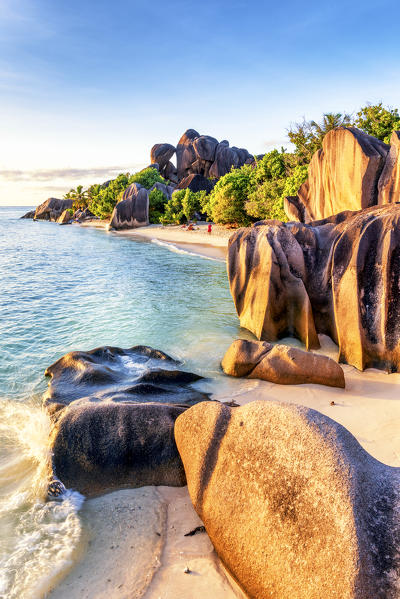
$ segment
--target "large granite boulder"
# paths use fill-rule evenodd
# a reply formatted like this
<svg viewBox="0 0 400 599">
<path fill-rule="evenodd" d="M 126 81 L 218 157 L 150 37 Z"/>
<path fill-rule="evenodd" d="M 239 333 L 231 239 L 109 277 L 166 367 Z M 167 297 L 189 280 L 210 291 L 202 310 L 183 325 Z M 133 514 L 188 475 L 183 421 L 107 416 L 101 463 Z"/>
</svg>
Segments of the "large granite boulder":
<svg viewBox="0 0 400 599">
<path fill-rule="evenodd" d="M 53 422 L 51 441 L 53 475 L 67 487 L 73 488 L 86 495 L 94 495 L 113 489 L 127 486 L 162 485 L 180 486 L 185 484 L 185 477 L 174 439 L 173 431 L 175 419 L 186 409 L 199 401 L 207 400 L 209 396 L 193 388 L 192 384 L 199 380 L 201 376 L 179 369 L 179 363 L 160 351 L 144 346 L 139 346 L 126 350 L 114 347 L 103 347 L 87 352 L 72 352 L 65 355 L 46 370 L 45 374 L 51 378 L 47 392 L 43 395 L 43 403 Z"/>
<path fill-rule="evenodd" d="M 170 144 L 166 143 L 159 144 L 155 144 L 152 148 L 150 153 L 151 163 L 157 163 L 159 167 L 159 171 L 163 172 L 165 168 L 176 151 L 175 147 Z"/>
<path fill-rule="evenodd" d="M 382 205 L 400 201 L 400 131 L 393 131 L 390 142 L 390 148 L 381 174 L 378 183 L 378 204 Z"/>
<path fill-rule="evenodd" d="M 247 229 L 240 229 L 229 239 L 228 268 L 230 288 L 242 326 L 253 332 L 258 339 L 273 341 L 288 336 L 298 337 L 309 348 L 319 348 L 318 333 L 329 335 L 339 346 L 339 361 L 351 364 L 362 370 L 371 366 L 391 371 L 400 371 L 400 329 L 398 316 L 400 307 L 400 204 L 391 204 L 355 212 L 347 211 L 326 219 L 306 224 L 293 222 L 265 221 Z"/>
<path fill-rule="evenodd" d="M 190 174 L 190 169 L 191 165 L 196 159 L 196 154 L 194 150 L 193 141 L 201 135 L 193 129 L 188 129 L 182 136 L 179 141 L 176 149 L 177 163 L 177 175 L 179 181 L 183 179 Z"/>
<path fill-rule="evenodd" d="M 34 218 L 36 220 L 58 221 L 57 220 L 66 209 L 71 209 L 73 204 L 73 199 L 67 199 L 49 198 L 36 208 Z"/>
<path fill-rule="evenodd" d="M 345 380 L 342 368 L 331 358 L 305 351 L 299 348 L 279 344 L 273 345 L 263 341 L 251 341 L 240 339 L 234 341 L 228 349 L 221 363 L 222 368 L 226 374 L 238 377 L 244 377 L 266 380 L 278 384 L 317 384 L 345 388 Z"/>
<path fill-rule="evenodd" d="M 289 218 L 306 222 L 325 218 L 346 210 L 359 210 L 378 204 L 378 182 L 390 147 L 379 140 L 362 132 L 354 127 L 340 127 L 331 131 L 325 136 L 322 148 L 313 155 L 308 171 L 308 179 L 299 189 L 297 198 L 289 198 L 285 204 Z"/>
<path fill-rule="evenodd" d="M 149 190 L 150 193 L 153 189 L 156 189 L 162 192 L 163 194 L 168 200 L 171 199 L 172 195 L 176 188 L 172 185 L 168 185 L 158 182 L 156 182 Z"/>
<path fill-rule="evenodd" d="M 125 190 L 121 201 L 116 204 L 111 217 L 110 226 L 115 229 L 129 229 L 149 225 L 149 197 L 148 190 L 137 183 L 133 183 Z"/>
<path fill-rule="evenodd" d="M 172 182 L 180 184 L 191 175 L 199 175 L 206 179 L 210 177 L 217 179 L 230 171 L 232 167 L 237 168 L 244 164 L 253 162 L 254 158 L 247 150 L 229 146 L 229 142 L 225 140 L 221 142 L 208 135 L 200 135 L 195 129 L 188 129 L 179 140 L 176 148 L 177 168 L 169 161 L 173 154 L 174 146 L 167 144 L 156 144 L 151 150 L 151 160 L 159 163 L 161 175 Z"/>
<path fill-rule="evenodd" d="M 398 597 L 400 565 L 400 469 L 388 467 L 370 456 L 344 427 L 316 411 L 298 406 L 258 400 L 237 409 L 213 402 L 196 405 L 178 417 L 175 426 L 175 438 L 185 469 L 190 497 L 220 558 L 250 597 L 257 599 L 393 599 Z"/>
</svg>

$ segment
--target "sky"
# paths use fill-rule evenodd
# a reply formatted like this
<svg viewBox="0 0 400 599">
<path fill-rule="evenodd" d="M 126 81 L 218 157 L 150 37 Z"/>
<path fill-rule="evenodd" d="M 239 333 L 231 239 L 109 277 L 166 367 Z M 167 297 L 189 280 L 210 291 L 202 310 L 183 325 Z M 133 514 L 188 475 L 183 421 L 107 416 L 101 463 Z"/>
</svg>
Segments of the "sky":
<svg viewBox="0 0 400 599">
<path fill-rule="evenodd" d="M 61 197 L 72 187 L 104 181 L 121 172 L 134 172 L 147 165 L 152 144 L 164 142 L 176 144 L 185 130 L 191 128 L 259 154 L 283 145 L 288 147 L 287 131 L 291 124 L 306 119 L 319 120 L 324 112 L 355 112 L 368 102 L 400 108 L 400 41 L 397 22 L 398 2 L 393 0 L 313 1 L 202 1 L 68 0 L 0 0 L 0 205 L 36 205 L 51 196 Z"/>
</svg>

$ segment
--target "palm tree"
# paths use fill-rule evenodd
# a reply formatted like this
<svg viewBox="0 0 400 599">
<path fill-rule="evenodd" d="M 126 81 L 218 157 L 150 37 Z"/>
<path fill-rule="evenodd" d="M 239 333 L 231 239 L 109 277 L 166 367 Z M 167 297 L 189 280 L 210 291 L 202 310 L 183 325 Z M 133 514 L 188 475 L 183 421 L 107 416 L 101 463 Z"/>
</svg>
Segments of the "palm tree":
<svg viewBox="0 0 400 599">
<path fill-rule="evenodd" d="M 66 199 L 73 199 L 73 207 L 76 209 L 85 209 L 88 204 L 88 197 L 87 190 L 84 190 L 82 185 L 77 185 L 76 189 L 72 189 L 63 197 Z"/>
</svg>

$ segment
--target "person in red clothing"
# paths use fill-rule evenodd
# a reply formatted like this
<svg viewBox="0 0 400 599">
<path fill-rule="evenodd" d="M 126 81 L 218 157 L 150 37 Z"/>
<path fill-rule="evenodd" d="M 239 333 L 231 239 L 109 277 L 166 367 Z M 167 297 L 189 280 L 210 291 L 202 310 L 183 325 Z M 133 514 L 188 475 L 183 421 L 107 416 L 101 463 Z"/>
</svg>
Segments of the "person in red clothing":
<svg viewBox="0 0 400 599">
<path fill-rule="evenodd" d="M 211 234 L 212 232 L 212 225 L 210 222 L 208 225 L 208 234 Z"/>
</svg>

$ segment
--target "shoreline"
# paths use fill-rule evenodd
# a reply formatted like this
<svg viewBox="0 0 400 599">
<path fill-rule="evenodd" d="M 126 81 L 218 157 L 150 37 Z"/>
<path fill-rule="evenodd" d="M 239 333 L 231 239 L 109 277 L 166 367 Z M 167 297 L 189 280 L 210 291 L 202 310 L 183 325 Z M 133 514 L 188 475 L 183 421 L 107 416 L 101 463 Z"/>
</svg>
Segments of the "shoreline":
<svg viewBox="0 0 400 599">
<path fill-rule="evenodd" d="M 186 252 L 195 254 L 204 258 L 211 258 L 216 260 L 225 261 L 227 256 L 228 240 L 235 230 L 228 230 L 220 226 L 214 225 L 212 233 L 208 234 L 206 230 L 208 225 L 201 223 L 195 231 L 188 231 L 179 225 L 150 225 L 143 227 L 118 231 L 110 231 L 113 235 L 145 241 L 151 241 L 155 240 L 169 244 Z M 107 232 L 108 221 L 90 221 L 88 222 L 79 223 L 79 227 L 100 229 Z"/>
</svg>

